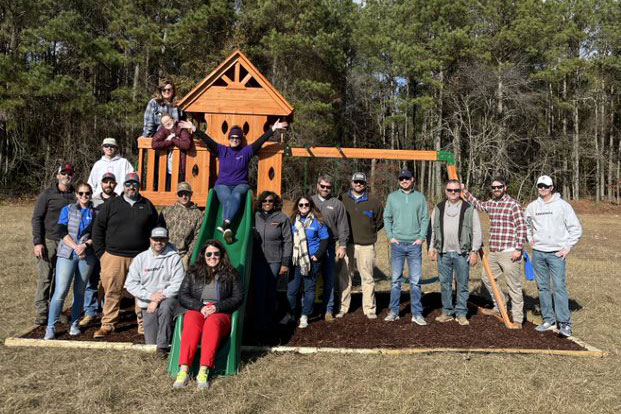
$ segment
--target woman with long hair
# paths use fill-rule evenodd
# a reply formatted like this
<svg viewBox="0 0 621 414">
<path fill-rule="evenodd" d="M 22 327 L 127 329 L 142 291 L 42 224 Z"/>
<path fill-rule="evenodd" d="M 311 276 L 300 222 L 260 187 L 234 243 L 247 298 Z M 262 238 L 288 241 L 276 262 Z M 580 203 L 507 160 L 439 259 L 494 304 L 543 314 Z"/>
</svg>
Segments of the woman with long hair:
<svg viewBox="0 0 621 414">
<path fill-rule="evenodd" d="M 203 247 L 195 264 L 189 268 L 179 290 L 178 300 L 181 307 L 185 308 L 179 360 L 180 370 L 172 387 L 177 388 L 184 388 L 189 382 L 188 371 L 193 362 L 199 341 L 201 342 L 200 368 L 196 379 L 198 389 L 209 388 L 208 375 L 208 369 L 214 368 L 217 350 L 222 339 L 229 335 L 231 328 L 231 314 L 240 307 L 243 301 L 243 289 L 239 274 L 231 264 L 226 250 L 221 242 L 214 240 L 208 240 Z"/>
<path fill-rule="evenodd" d="M 92 227 L 96 214 L 92 201 L 92 187 L 85 182 L 81 182 L 75 187 L 77 202 L 66 206 L 62 209 L 57 224 L 61 238 L 57 252 L 55 287 L 54 293 L 51 300 L 45 339 L 50 340 L 55 338 L 55 326 L 58 321 L 66 297 L 73 280 L 73 301 L 69 334 L 73 336 L 80 335 L 79 320 L 83 308 L 86 285 L 97 261 L 93 250 L 91 237 Z"/>
<path fill-rule="evenodd" d="M 152 137 L 161 125 L 161 118 L 162 114 L 167 113 L 171 115 L 174 120 L 178 121 L 184 119 L 184 113 L 177 105 L 176 89 L 174 83 L 170 80 L 162 80 L 159 84 L 151 99 L 148 103 L 144 114 L 143 137 Z"/>
<path fill-rule="evenodd" d="M 277 194 L 271 191 L 263 191 L 258 198 L 254 224 L 255 244 L 255 251 L 254 262 L 256 271 L 253 276 L 253 309 L 252 316 L 256 333 L 260 335 L 268 335 L 274 325 L 277 306 L 277 284 L 279 276 L 288 274 L 292 251 L 292 242 L 291 223 L 289 219 L 282 211 L 282 200 Z"/>
<path fill-rule="evenodd" d="M 298 295 L 302 284 L 304 285 L 304 292 L 302 300 L 302 312 L 298 328 L 306 328 L 308 324 L 308 317 L 312 314 L 315 297 L 315 289 L 317 277 L 329 240 L 329 233 L 320 211 L 309 196 L 302 196 L 296 200 L 291 217 L 293 237 L 293 252 L 292 256 L 293 270 L 293 276 L 289 279 L 287 295 L 292 316 L 295 316 Z"/>
</svg>

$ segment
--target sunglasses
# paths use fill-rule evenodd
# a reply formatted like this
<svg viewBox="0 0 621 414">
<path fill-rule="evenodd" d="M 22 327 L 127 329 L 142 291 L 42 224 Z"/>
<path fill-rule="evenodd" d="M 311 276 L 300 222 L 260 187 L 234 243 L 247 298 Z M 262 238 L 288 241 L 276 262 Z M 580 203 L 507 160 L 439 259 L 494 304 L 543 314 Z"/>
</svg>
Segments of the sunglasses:
<svg viewBox="0 0 621 414">
<path fill-rule="evenodd" d="M 72 172 L 62 171 L 61 170 L 60 175 L 65 176 L 72 176 L 75 174 Z"/>
<path fill-rule="evenodd" d="M 177 195 L 180 197 L 190 197 L 192 193 L 187 191 L 182 191 L 177 193 Z"/>
<path fill-rule="evenodd" d="M 116 146 L 108 144 L 105 144 L 104 146 L 103 144 L 103 148 L 107 148 L 108 149 L 112 148 L 116 148 Z"/>
<path fill-rule="evenodd" d="M 364 181 L 356 180 L 352 182 L 355 184 L 358 185 L 364 185 L 367 183 Z"/>
<path fill-rule="evenodd" d="M 548 189 L 553 186 L 540 183 L 541 184 L 537 184 L 537 188 L 540 189 Z"/>
<path fill-rule="evenodd" d="M 274 203 L 274 199 L 265 199 L 261 202 L 264 203 Z"/>
<path fill-rule="evenodd" d="M 491 188 L 492 190 L 496 190 L 504 188 L 504 185 L 492 185 Z"/>
<path fill-rule="evenodd" d="M 229 140 L 241 140 L 241 137 L 237 136 L 231 136 L 230 135 Z"/>
<path fill-rule="evenodd" d="M 299 208 L 303 208 L 311 206 L 310 205 L 310 203 L 299 203 L 298 206 Z"/>
<path fill-rule="evenodd" d="M 172 92 L 173 90 L 173 88 L 164 88 L 163 87 L 162 92 Z"/>
<path fill-rule="evenodd" d="M 332 187 L 332 185 L 327 185 L 319 184 L 319 187 L 322 189 L 331 189 Z"/>
<path fill-rule="evenodd" d="M 408 181 L 412 179 L 413 178 L 405 177 L 399 177 L 399 181 Z"/>
<path fill-rule="evenodd" d="M 461 189 L 448 189 L 448 188 L 445 190 L 449 193 L 457 193 L 457 194 L 461 193 Z"/>
<path fill-rule="evenodd" d="M 85 192 L 81 192 L 79 191 L 76 193 L 80 196 L 90 196 L 91 194 L 91 192 L 89 191 Z"/>
<path fill-rule="evenodd" d="M 205 256 L 209 258 L 213 256 L 214 257 L 219 257 L 221 256 L 221 252 L 219 251 L 215 251 L 217 252 L 207 252 L 206 251 Z"/>
<path fill-rule="evenodd" d="M 124 185 L 126 187 L 138 187 L 138 183 L 134 181 L 129 181 L 131 182 L 125 182 Z"/>
</svg>

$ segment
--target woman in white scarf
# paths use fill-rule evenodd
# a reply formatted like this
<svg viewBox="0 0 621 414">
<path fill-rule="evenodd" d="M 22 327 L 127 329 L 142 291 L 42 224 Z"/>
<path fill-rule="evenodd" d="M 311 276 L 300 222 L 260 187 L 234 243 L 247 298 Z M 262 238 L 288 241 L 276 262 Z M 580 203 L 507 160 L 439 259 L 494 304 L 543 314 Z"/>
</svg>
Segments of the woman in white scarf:
<svg viewBox="0 0 621 414">
<path fill-rule="evenodd" d="M 308 324 L 308 317 L 312 314 L 315 297 L 315 286 L 322 259 L 328 246 L 329 236 L 328 229 L 319 210 L 314 204 L 311 197 L 304 196 L 296 200 L 291 218 L 293 237 L 293 254 L 292 258 L 293 266 L 293 275 L 288 284 L 287 296 L 292 314 L 295 315 L 297 299 L 302 283 L 304 287 L 304 293 L 302 301 L 302 314 L 300 319 L 299 328 L 306 328 Z"/>
</svg>

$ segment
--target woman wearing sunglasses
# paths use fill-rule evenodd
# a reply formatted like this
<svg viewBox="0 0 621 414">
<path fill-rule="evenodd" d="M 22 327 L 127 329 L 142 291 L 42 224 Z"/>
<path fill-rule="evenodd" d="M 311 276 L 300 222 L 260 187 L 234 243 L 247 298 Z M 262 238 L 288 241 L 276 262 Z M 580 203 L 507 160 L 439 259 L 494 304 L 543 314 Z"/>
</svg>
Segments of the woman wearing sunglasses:
<svg viewBox="0 0 621 414">
<path fill-rule="evenodd" d="M 291 313 L 295 316 L 298 295 L 302 284 L 304 285 L 304 292 L 302 300 L 302 313 L 299 324 L 299 328 L 306 328 L 308 324 L 308 317 L 312 314 L 315 297 L 315 286 L 322 259 L 328 246 L 329 238 L 328 229 L 319 210 L 312 201 L 311 197 L 303 196 L 295 202 L 293 211 L 291 216 L 293 237 L 293 253 L 292 257 L 293 269 L 293 277 L 289 280 L 287 294 Z"/>
<path fill-rule="evenodd" d="M 79 319 L 83 308 L 85 288 L 96 262 L 91 240 L 92 226 L 96 213 L 91 201 L 92 195 L 92 188 L 89 184 L 81 182 L 76 187 L 77 203 L 73 203 L 66 206 L 61 210 L 57 226 L 61 239 L 57 252 L 55 287 L 54 293 L 51 300 L 45 339 L 49 340 L 55 338 L 55 326 L 57 322 L 73 279 L 73 302 L 71 316 L 71 324 L 69 334 L 73 336 L 81 334 L 79 327 Z"/>
<path fill-rule="evenodd" d="M 177 106 L 176 91 L 174 83 L 170 80 L 163 80 L 158 86 L 151 99 L 148 103 L 144 114 L 143 137 L 152 137 L 161 125 L 161 118 L 162 114 L 167 113 L 171 115 L 176 121 L 183 119 L 185 116 L 182 110 Z"/>
<path fill-rule="evenodd" d="M 217 350 L 222 339 L 229 335 L 231 328 L 231 314 L 240 307 L 243 301 L 243 290 L 239 274 L 231 264 L 224 246 L 217 240 L 208 240 L 202 249 L 196 263 L 189 268 L 179 290 L 178 300 L 181 307 L 185 308 L 179 358 L 180 371 L 173 385 L 174 388 L 184 388 L 189 382 L 188 371 L 193 362 L 199 341 L 201 342 L 200 368 L 196 379 L 198 389 L 209 388 L 208 369 L 214 368 Z"/>
<path fill-rule="evenodd" d="M 264 134 L 250 145 L 243 145 L 244 134 L 242 128 L 236 125 L 229 130 L 229 146 L 219 144 L 205 133 L 197 129 L 192 123 L 187 121 L 178 123 L 183 128 L 187 128 L 196 133 L 205 144 L 211 153 L 219 158 L 219 174 L 214 189 L 223 208 L 222 217 L 223 222 L 218 228 L 229 245 L 233 240 L 233 233 L 230 226 L 240 208 L 244 196 L 249 189 L 248 178 L 249 161 L 258 152 L 261 147 L 273 134 L 276 129 L 285 129 L 289 123 L 277 120 Z"/>
<path fill-rule="evenodd" d="M 252 287 L 254 308 L 252 313 L 254 329 L 259 336 L 263 336 L 267 339 L 274 324 L 277 307 L 277 288 L 279 275 L 287 276 L 292 253 L 292 242 L 291 223 L 289 219 L 282 211 L 282 200 L 277 194 L 271 191 L 263 191 L 258 199 L 258 209 L 255 213 L 254 229 L 255 237 L 255 251 L 254 260 L 256 272 L 254 274 Z"/>
</svg>

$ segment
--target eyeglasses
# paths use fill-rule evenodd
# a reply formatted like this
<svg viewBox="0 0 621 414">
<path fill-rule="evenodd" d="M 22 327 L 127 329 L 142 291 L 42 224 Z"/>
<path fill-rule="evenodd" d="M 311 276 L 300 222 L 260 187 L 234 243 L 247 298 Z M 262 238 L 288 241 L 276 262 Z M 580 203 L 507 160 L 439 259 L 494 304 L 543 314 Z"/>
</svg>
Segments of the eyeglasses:
<svg viewBox="0 0 621 414">
<path fill-rule="evenodd" d="M 181 191 L 177 193 L 178 197 L 190 197 L 192 193 L 187 191 Z"/>
<path fill-rule="evenodd" d="M 495 185 L 497 186 L 492 185 L 491 188 L 492 190 L 496 190 L 504 188 L 504 185 Z"/>
<path fill-rule="evenodd" d="M 61 170 L 60 175 L 65 176 L 73 176 L 74 174 L 73 172 L 63 171 L 62 172 Z"/>
<path fill-rule="evenodd" d="M 138 187 L 139 184 L 138 183 L 134 181 L 129 181 L 131 182 L 125 182 L 124 185 L 126 187 Z"/>
<path fill-rule="evenodd" d="M 116 146 L 108 144 L 104 144 L 106 145 L 103 145 L 103 148 L 111 149 L 112 148 L 116 148 Z"/>
<path fill-rule="evenodd" d="M 537 184 L 537 188 L 540 189 L 548 189 L 552 186 L 541 183 L 539 184 Z"/>
<path fill-rule="evenodd" d="M 221 256 L 221 252 L 220 251 L 216 251 L 214 252 L 207 252 L 206 251 L 205 256 L 209 258 L 213 256 L 214 257 L 219 257 Z"/>
<path fill-rule="evenodd" d="M 356 180 L 352 182 L 355 184 L 358 185 L 364 185 L 367 183 L 364 181 Z"/>
<path fill-rule="evenodd" d="M 449 193 L 457 193 L 457 194 L 461 193 L 461 189 L 451 189 L 447 188 L 446 191 Z"/>
<path fill-rule="evenodd" d="M 412 179 L 413 178 L 407 177 L 399 177 L 399 181 L 407 181 Z"/>
<path fill-rule="evenodd" d="M 298 207 L 301 208 L 305 208 L 310 206 L 310 203 L 298 203 Z"/>
<path fill-rule="evenodd" d="M 322 189 L 331 189 L 332 187 L 332 185 L 327 185 L 319 184 L 319 187 Z"/>
<path fill-rule="evenodd" d="M 164 88 L 163 87 L 162 92 L 172 92 L 173 90 L 173 88 Z"/>
<path fill-rule="evenodd" d="M 91 192 L 89 191 L 85 192 L 81 192 L 79 191 L 76 193 L 80 196 L 90 196 L 91 194 Z"/>
<path fill-rule="evenodd" d="M 241 137 L 237 136 L 231 136 L 230 135 L 229 140 L 241 140 Z"/>
<path fill-rule="evenodd" d="M 261 202 L 264 203 L 274 203 L 274 199 L 265 199 Z"/>
</svg>

